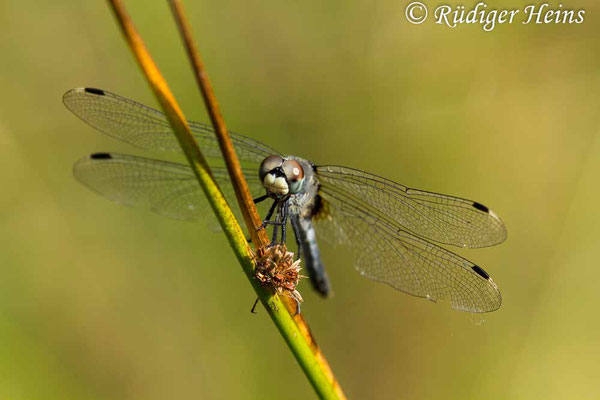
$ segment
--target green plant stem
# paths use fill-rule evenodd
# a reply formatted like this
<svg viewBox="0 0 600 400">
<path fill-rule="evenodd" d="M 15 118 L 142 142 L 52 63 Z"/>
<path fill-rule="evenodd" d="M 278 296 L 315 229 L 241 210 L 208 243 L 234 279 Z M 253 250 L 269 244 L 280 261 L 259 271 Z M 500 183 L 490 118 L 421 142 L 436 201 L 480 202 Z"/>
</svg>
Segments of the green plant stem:
<svg viewBox="0 0 600 400">
<path fill-rule="evenodd" d="M 121 0 L 108 0 L 127 41 L 171 125 L 184 152 L 237 258 L 258 296 L 321 399 L 345 399 L 344 395 L 322 353 L 312 338 L 308 326 L 301 315 L 292 316 L 288 311 L 289 304 L 284 304 L 281 298 L 259 284 L 254 277 L 254 258 L 245 236 L 214 179 L 208 165 L 190 131 L 189 125 L 162 75 L 158 69 L 127 13 Z M 227 135 L 223 125 L 220 131 Z M 257 243 L 263 241 L 257 236 Z"/>
</svg>

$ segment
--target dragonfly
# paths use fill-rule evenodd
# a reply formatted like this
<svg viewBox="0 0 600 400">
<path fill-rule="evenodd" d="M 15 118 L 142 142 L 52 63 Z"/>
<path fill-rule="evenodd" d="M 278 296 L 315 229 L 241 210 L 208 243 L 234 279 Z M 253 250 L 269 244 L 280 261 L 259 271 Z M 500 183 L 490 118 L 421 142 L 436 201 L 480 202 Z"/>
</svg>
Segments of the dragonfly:
<svg viewBox="0 0 600 400">
<path fill-rule="evenodd" d="M 319 294 L 327 297 L 331 292 L 331 284 L 322 261 L 318 243 L 323 240 L 334 245 L 344 245 L 351 250 L 355 267 L 362 275 L 406 293 L 433 301 L 448 300 L 452 308 L 473 313 L 495 311 L 501 306 L 502 298 L 497 285 L 483 268 L 441 246 L 446 245 L 462 248 L 480 248 L 499 244 L 508 237 L 505 225 L 497 214 L 481 203 L 461 198 L 407 187 L 388 179 L 361 170 L 335 165 L 320 165 L 296 156 L 285 155 L 267 145 L 248 137 L 230 132 L 231 139 L 242 164 L 245 177 L 256 202 L 271 201 L 262 228 L 272 225 L 272 241 L 285 243 L 288 223 L 292 228 L 298 248 L 298 256 L 303 258 L 312 285 Z M 90 189 L 117 203 L 144 206 L 159 214 L 172 218 L 195 221 L 201 220 L 209 210 L 208 204 L 191 168 L 185 164 L 131 155 L 112 153 L 95 153 L 76 161 L 73 176 Z M 63 97 L 64 104 L 72 113 L 97 130 L 142 149 L 182 153 L 166 116 L 159 111 L 107 91 L 93 88 L 78 88 L 67 91 Z M 235 203 L 235 196 L 226 170 L 223 166 L 219 146 L 213 129 L 207 124 L 189 121 L 190 128 L 202 151 L 209 161 L 214 177 L 230 204 Z"/>
</svg>

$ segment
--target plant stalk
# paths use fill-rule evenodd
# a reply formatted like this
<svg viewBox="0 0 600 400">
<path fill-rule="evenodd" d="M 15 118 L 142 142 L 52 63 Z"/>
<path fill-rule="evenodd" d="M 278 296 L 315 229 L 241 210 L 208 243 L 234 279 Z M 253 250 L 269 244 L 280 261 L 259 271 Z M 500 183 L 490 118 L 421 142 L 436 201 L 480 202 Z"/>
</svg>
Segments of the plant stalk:
<svg viewBox="0 0 600 400">
<path fill-rule="evenodd" d="M 317 393 L 321 399 L 346 399 L 323 354 L 316 344 L 302 315 L 292 315 L 288 310 L 292 309 L 289 299 L 284 303 L 280 297 L 261 285 L 254 277 L 254 257 L 243 232 L 214 179 L 207 163 L 191 133 L 187 120 L 129 17 L 121 0 L 109 0 L 122 32 L 171 125 L 178 140 L 232 248 L 252 286 Z M 176 0 L 170 3 L 187 46 L 189 42 L 188 52 L 219 140 L 244 218 L 255 244 L 261 246 L 269 242 L 263 230 L 256 229 L 261 222 L 249 192 L 236 155 L 230 140 L 207 75 L 191 37 L 181 6 Z"/>
</svg>

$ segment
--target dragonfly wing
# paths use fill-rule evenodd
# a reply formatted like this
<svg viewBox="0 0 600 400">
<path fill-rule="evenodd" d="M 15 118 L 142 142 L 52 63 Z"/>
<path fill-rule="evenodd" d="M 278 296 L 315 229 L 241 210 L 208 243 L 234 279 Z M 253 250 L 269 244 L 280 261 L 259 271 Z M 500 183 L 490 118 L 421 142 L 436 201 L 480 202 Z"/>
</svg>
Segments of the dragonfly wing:
<svg viewBox="0 0 600 400">
<path fill-rule="evenodd" d="M 316 168 L 319 181 L 324 185 L 334 187 L 348 196 L 362 201 L 383 218 L 398 224 L 405 229 L 425 238 L 438 242 L 457 246 L 474 248 L 490 246 L 503 242 L 507 235 L 506 228 L 498 216 L 482 204 L 470 200 L 409 188 L 384 178 L 358 170 L 337 166 L 320 166 Z"/>
<path fill-rule="evenodd" d="M 347 194 L 342 190 L 324 183 L 319 190 L 321 201 L 321 209 L 313 218 L 319 235 L 324 228 L 329 230 L 328 234 L 335 234 L 341 242 L 347 244 L 353 251 L 356 258 L 356 266 L 361 274 L 371 279 L 386 283 L 398 290 L 434 301 L 442 299 L 450 301 L 452 308 L 459 310 L 473 312 L 487 312 L 497 310 L 501 304 L 501 296 L 497 286 L 484 270 L 471 262 L 449 251 L 420 238 L 412 234 L 396 223 L 379 217 L 373 210 L 369 202 Z"/>
<path fill-rule="evenodd" d="M 79 160 L 74 166 L 74 175 L 80 182 L 101 195 L 117 203 L 133 206 L 144 206 L 161 215 L 173 218 L 193 221 L 204 220 L 207 214 L 211 214 L 208 202 L 191 168 L 187 165 L 128 155 L 103 153 L 97 153 Z M 240 222 L 240 214 L 226 168 L 211 168 L 215 178 L 237 217 Z M 252 194 L 257 197 L 265 191 L 255 173 L 247 173 L 246 177 Z"/>
<path fill-rule="evenodd" d="M 88 88 L 79 88 L 70 90 L 63 95 L 63 102 L 67 108 L 86 123 L 104 133 L 138 147 L 152 150 L 181 152 L 180 146 L 165 115 L 159 111 L 104 90 Z M 229 132 L 240 161 L 260 163 L 266 156 L 280 154 L 268 146 L 245 136 Z M 220 149 L 213 129 L 208 125 L 197 122 L 189 122 L 191 130 L 206 157 L 221 157 Z"/>
</svg>

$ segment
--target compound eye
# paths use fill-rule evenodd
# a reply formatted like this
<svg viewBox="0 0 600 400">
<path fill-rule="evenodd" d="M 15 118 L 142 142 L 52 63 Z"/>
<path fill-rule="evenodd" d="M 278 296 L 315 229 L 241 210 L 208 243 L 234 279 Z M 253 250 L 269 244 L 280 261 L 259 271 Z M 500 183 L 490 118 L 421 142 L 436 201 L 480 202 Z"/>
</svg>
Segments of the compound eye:
<svg viewBox="0 0 600 400">
<path fill-rule="evenodd" d="M 288 181 L 292 182 L 296 182 L 304 178 L 304 170 L 298 161 L 294 160 L 286 160 L 283 164 L 283 171 Z"/>
<path fill-rule="evenodd" d="M 283 164 L 283 170 L 288 181 L 292 182 L 301 181 L 304 177 L 304 172 L 302 167 L 297 161 L 293 160 L 286 160 Z"/>
<path fill-rule="evenodd" d="M 259 177 L 262 182 L 265 176 L 271 171 L 282 166 L 283 162 L 282 157 L 276 155 L 272 155 L 265 158 L 262 162 L 259 169 Z"/>
<path fill-rule="evenodd" d="M 293 160 L 286 160 L 283 164 L 282 168 L 285 174 L 289 189 L 290 194 L 296 194 L 300 193 L 303 185 L 304 179 L 304 172 L 302 167 L 297 161 Z"/>
</svg>

